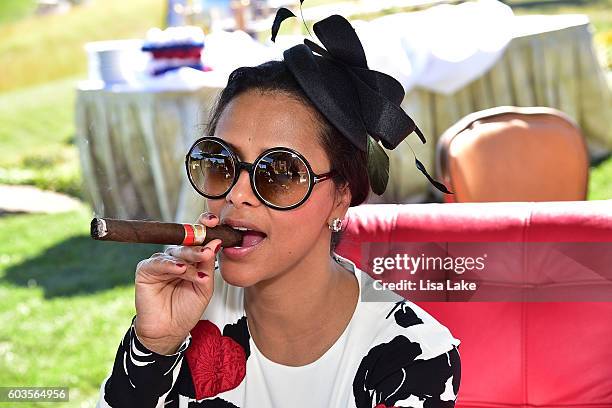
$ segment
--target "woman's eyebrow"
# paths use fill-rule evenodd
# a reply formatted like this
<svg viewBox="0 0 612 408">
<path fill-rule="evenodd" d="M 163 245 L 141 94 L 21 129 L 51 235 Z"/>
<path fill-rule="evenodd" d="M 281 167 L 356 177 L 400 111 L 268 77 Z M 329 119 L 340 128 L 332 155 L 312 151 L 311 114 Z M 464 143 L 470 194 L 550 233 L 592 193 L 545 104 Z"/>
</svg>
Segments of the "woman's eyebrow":
<svg viewBox="0 0 612 408">
<path fill-rule="evenodd" d="M 244 158 L 244 153 L 240 148 L 233 144 L 227 141 L 224 141 L 228 146 L 232 148 L 232 150 L 242 158 Z M 264 150 L 267 150 L 265 148 L 261 148 L 257 154 L 257 155 L 261 154 Z"/>
<path fill-rule="evenodd" d="M 242 157 L 243 157 L 243 152 L 235 145 L 229 142 L 224 140 L 225 143 L 237 154 Z"/>
</svg>

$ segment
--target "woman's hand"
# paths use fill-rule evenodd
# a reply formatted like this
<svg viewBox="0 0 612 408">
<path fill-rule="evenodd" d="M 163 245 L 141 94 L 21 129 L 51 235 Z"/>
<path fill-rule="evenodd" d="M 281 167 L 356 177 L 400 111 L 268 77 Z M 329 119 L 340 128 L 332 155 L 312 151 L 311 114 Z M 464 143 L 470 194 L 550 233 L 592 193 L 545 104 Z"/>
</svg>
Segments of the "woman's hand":
<svg viewBox="0 0 612 408">
<path fill-rule="evenodd" d="M 216 238 L 204 246 L 171 246 L 163 253 L 155 253 L 149 258 L 139 262 L 136 269 L 135 286 L 135 300 L 137 316 L 134 325 L 138 337 L 145 347 L 160 354 L 168 355 L 176 352 L 192 328 L 197 324 L 209 303 L 213 294 L 214 282 L 215 251 L 220 250 L 221 240 Z M 210 228 L 216 226 L 220 220 L 211 213 L 203 213 L 196 222 Z"/>
</svg>

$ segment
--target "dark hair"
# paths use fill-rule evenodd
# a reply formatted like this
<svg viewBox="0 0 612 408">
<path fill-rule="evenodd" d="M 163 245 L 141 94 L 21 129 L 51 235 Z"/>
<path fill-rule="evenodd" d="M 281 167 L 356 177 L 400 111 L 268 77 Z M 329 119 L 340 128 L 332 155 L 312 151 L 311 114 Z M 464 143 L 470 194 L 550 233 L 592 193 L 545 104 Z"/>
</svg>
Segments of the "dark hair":
<svg viewBox="0 0 612 408">
<path fill-rule="evenodd" d="M 237 96 L 249 90 L 257 90 L 261 92 L 281 93 L 296 99 L 310 109 L 317 122 L 319 130 L 318 139 L 331 164 L 331 170 L 337 171 L 332 179 L 336 187 L 336 193 L 347 187 L 352 195 L 350 206 L 356 206 L 365 202 L 368 198 L 370 190 L 367 168 L 367 154 L 356 147 L 333 126 L 316 108 L 310 101 L 283 61 L 272 60 L 253 67 L 242 67 L 235 70 L 230 74 L 227 85 L 220 94 L 210 114 L 209 120 L 205 127 L 205 134 L 213 135 L 220 117 L 228 103 Z M 342 238 L 343 231 L 333 233 L 329 249 L 333 251 Z"/>
</svg>

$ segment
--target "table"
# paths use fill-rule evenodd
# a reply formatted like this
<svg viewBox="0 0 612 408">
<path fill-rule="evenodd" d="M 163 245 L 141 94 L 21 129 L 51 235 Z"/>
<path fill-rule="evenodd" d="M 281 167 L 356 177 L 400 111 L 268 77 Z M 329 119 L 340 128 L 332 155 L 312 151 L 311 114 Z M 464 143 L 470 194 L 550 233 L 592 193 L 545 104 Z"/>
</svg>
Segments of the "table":
<svg viewBox="0 0 612 408">
<path fill-rule="evenodd" d="M 413 134 L 390 153 L 390 179 L 388 189 L 381 198 L 373 194 L 370 203 L 403 203 L 423 200 L 430 183 L 416 170 L 409 144 L 430 172 L 434 173 L 435 145 L 437 138 L 449 127 L 467 113 L 502 105 L 555 107 L 569 114 L 583 129 L 591 153 L 612 150 L 612 126 L 609 117 L 612 112 L 612 94 L 593 47 L 592 28 L 585 16 L 563 16 L 520 16 L 525 23 L 492 69 L 454 94 L 444 95 L 417 88 L 407 93 L 402 106 L 415 120 L 428 138 L 428 143 L 423 146 Z M 77 91 L 76 117 L 77 139 L 87 194 L 97 216 L 148 219 L 193 222 L 205 208 L 205 200 L 192 189 L 184 173 L 184 156 L 189 146 L 199 135 L 197 124 L 204 123 L 220 87 L 205 86 L 189 91 L 116 91 L 100 88 L 80 87 Z"/>
<path fill-rule="evenodd" d="M 205 87 L 193 92 L 141 92 L 115 93 L 102 90 L 80 89 L 77 96 L 76 111 L 77 143 L 79 148 L 81 165 L 88 200 L 98 216 L 169 221 L 174 219 L 180 204 L 180 194 L 184 187 L 184 157 L 189 146 L 198 136 L 198 125 L 206 120 L 204 106 L 211 106 L 219 90 Z"/>
</svg>

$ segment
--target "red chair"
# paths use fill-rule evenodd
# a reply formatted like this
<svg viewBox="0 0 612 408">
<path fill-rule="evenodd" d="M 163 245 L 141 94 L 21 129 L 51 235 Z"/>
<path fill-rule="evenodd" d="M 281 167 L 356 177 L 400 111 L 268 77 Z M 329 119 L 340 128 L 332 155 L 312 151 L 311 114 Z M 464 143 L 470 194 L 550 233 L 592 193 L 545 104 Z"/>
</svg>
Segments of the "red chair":
<svg viewBox="0 0 612 408">
<path fill-rule="evenodd" d="M 416 302 L 448 328 L 461 341 L 462 377 L 457 403 L 458 408 L 542 407 L 551 408 L 584 407 L 595 408 L 612 407 L 612 302 Z M 354 262 L 363 269 L 361 244 L 367 242 L 391 243 L 396 242 L 579 242 L 612 242 L 612 200 L 594 201 L 460 203 L 441 204 L 365 205 L 351 208 L 347 214 L 346 233 L 336 251 Z"/>
</svg>

